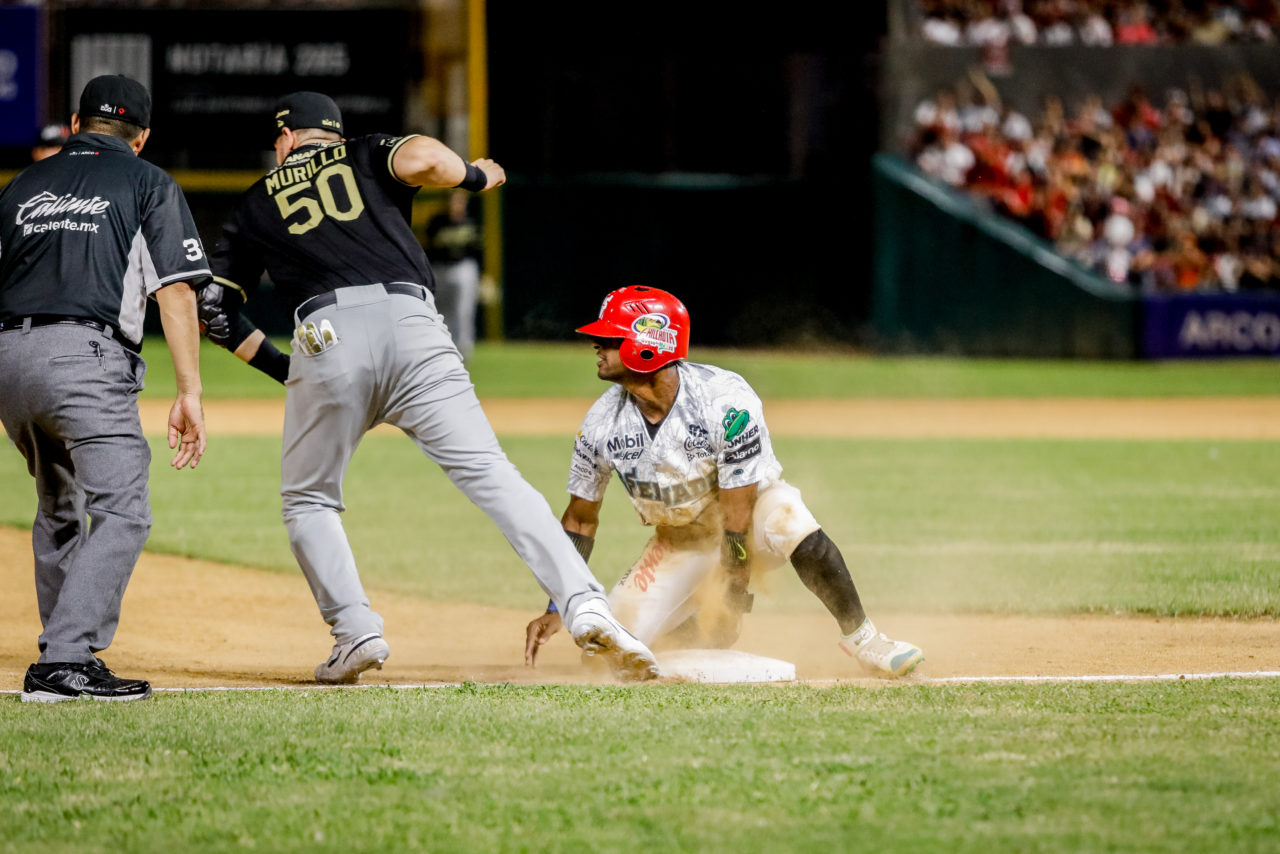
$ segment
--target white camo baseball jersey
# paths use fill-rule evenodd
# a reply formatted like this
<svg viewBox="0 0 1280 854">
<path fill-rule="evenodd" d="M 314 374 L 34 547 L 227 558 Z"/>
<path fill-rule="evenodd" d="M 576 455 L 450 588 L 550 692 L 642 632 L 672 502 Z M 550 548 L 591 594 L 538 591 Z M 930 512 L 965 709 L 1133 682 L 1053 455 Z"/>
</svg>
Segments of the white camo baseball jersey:
<svg viewBox="0 0 1280 854">
<path fill-rule="evenodd" d="M 781 476 L 782 467 L 774 455 L 758 396 L 740 375 L 710 365 L 678 362 L 680 385 L 673 407 L 651 438 L 644 416 L 619 385 L 612 386 L 590 408 L 576 437 L 568 485 L 568 493 L 593 502 L 602 500 L 611 474 L 616 471 L 642 521 L 647 525 L 679 526 L 691 523 L 715 500 L 717 486 L 725 489 L 757 484 L 762 491 Z"/>
</svg>

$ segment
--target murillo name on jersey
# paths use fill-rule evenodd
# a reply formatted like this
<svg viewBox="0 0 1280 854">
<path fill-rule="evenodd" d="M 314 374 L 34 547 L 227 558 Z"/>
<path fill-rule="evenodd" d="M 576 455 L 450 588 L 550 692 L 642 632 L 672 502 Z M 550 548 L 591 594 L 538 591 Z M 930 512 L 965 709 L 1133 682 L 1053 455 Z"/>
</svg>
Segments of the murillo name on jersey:
<svg viewBox="0 0 1280 854">
<path fill-rule="evenodd" d="M 268 194 L 273 194 L 282 188 L 298 183 L 312 180 L 316 174 L 331 164 L 347 158 L 347 148 L 345 144 L 338 144 L 331 147 L 301 152 L 297 157 L 307 157 L 306 162 L 301 165 L 285 165 L 268 174 L 265 178 L 265 189 Z"/>
</svg>

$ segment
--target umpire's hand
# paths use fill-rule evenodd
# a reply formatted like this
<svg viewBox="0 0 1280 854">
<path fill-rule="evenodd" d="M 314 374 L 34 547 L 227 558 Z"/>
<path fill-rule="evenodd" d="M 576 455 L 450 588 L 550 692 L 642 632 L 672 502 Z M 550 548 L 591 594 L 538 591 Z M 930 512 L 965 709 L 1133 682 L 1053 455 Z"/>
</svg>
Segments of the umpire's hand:
<svg viewBox="0 0 1280 854">
<path fill-rule="evenodd" d="M 532 621 L 527 625 L 525 659 L 526 665 L 533 667 L 539 647 L 543 644 L 562 627 L 562 621 L 559 613 L 552 611 L 548 611 Z"/>
<path fill-rule="evenodd" d="M 192 469 L 196 468 L 206 449 L 206 435 L 204 419 L 200 398 L 193 394 L 182 394 L 175 401 L 168 417 L 168 439 L 170 449 L 179 448 L 171 463 L 174 468 L 181 469 L 189 462 Z"/>
</svg>

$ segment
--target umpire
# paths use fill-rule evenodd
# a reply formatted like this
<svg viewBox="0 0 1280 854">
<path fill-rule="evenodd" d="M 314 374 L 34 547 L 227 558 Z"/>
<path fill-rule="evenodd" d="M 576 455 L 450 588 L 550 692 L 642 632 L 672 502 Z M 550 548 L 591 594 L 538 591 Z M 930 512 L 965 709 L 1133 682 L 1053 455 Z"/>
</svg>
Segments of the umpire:
<svg viewBox="0 0 1280 854">
<path fill-rule="evenodd" d="M 207 262 L 192 216 L 177 183 L 161 169 L 136 157 L 150 136 L 151 97 L 138 81 L 110 74 L 92 79 L 84 89 L 63 151 L 26 168 L 0 192 L 0 422 L 25 459 L 36 482 L 38 505 L 32 533 L 37 596 L 42 626 L 39 660 L 26 672 L 22 701 L 52 702 L 87 697 L 103 700 L 137 700 L 152 694 L 147 681 L 117 678 L 95 654 L 109 646 L 117 628 L 123 594 L 151 527 L 148 476 L 151 453 L 141 429 L 137 400 L 146 369 L 140 353 L 147 296 L 155 296 L 176 373 L 178 395 L 168 417 L 169 447 L 178 449 L 171 465 L 196 467 L 206 444 L 201 398 L 195 288 L 209 277 Z"/>
</svg>

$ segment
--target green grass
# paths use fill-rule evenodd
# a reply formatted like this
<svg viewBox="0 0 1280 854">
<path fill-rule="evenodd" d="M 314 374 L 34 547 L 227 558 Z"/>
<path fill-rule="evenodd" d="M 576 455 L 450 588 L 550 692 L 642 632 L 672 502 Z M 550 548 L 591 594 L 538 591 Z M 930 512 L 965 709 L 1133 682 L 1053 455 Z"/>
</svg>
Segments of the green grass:
<svg viewBox="0 0 1280 854">
<path fill-rule="evenodd" d="M 900 358 L 869 357 L 838 351 L 795 353 L 694 348 L 690 356 L 740 373 L 751 381 L 764 400 L 863 397 L 907 397 L 911 398 L 1100 396 L 1107 397 L 1231 395 L 1272 395 L 1280 393 L 1280 377 L 1275 360 L 1241 360 L 1166 362 L 1113 362 L 956 359 L 936 357 Z M 605 387 L 595 376 L 593 355 L 588 343 L 479 343 L 469 370 L 481 397 L 597 397 Z M 284 394 L 281 386 L 214 345 L 203 342 L 201 361 L 207 399 L 268 398 Z M 148 339 L 143 353 L 148 362 L 148 394 L 167 396 L 173 393 L 172 366 L 163 339 Z M 287 341 L 276 340 L 277 345 L 288 353 Z"/>
<path fill-rule="evenodd" d="M 72 704 L 42 708 L 0 702 L 0 851 L 230 851 L 615 851 L 1172 852 L 1274 852 L 1280 827 L 1280 682 L 1269 680 L 1112 685 L 849 687 L 526 687 L 462 685 L 458 688 L 163 696 L 135 706 Z"/>
<path fill-rule="evenodd" d="M 896 685 L 883 688 L 780 686 L 512 687 L 163 695 L 139 705 L 0 703 L 0 852 L 127 851 L 509 851 L 1276 852 L 1280 825 L 1280 680 L 1073 685 Z M 785 472 L 842 548 L 865 599 L 873 611 L 942 609 L 1048 613 L 1080 611 L 1280 616 L 1280 447 L 1272 441 L 858 441 L 778 439 Z M 345 522 L 369 586 L 427 596 L 530 608 L 542 605 L 537 585 L 491 524 L 405 438 L 368 436 L 352 462 Z M 747 374 L 766 397 L 1275 394 L 1273 363 L 1067 364 L 694 353 Z M 162 440 L 154 448 L 152 549 L 297 573 L 279 516 L 279 437 L 218 438 L 196 472 L 172 472 Z M 596 395 L 601 388 L 580 345 L 481 347 L 472 373 L 482 396 Z M 615 484 L 591 565 L 603 582 L 613 582 L 648 535 Z M 571 438 L 504 438 L 507 453 L 560 513 Z M 203 359 L 208 397 L 278 397 L 281 388 L 211 347 Z M 0 524 L 30 525 L 35 494 L 18 453 L 0 450 Z M 780 607 L 812 608 L 810 594 L 785 570 L 772 593 Z M 151 344 L 151 396 L 172 394 L 164 345 Z"/>
<path fill-rule="evenodd" d="M 778 439 L 786 479 L 801 488 L 811 509 L 841 548 L 864 598 L 877 611 L 992 611 L 1016 613 L 1124 612 L 1169 615 L 1280 616 L 1280 533 L 1273 510 L 1280 502 L 1280 449 L 1272 442 L 1001 440 L 886 440 L 862 441 Z M 437 599 L 519 607 L 540 605 L 537 585 L 494 526 L 404 437 L 371 435 L 358 449 L 345 487 L 345 525 L 368 586 Z M 220 437 L 197 471 L 174 472 L 166 466 L 171 453 L 160 439 L 153 441 L 151 550 L 297 573 L 280 517 L 278 438 Z M 622 575 L 648 536 L 616 482 L 608 491 L 592 567 L 606 586 Z M 508 437 L 503 446 L 527 479 L 546 497 L 556 518 L 563 509 L 570 438 Z M 0 524 L 29 526 L 36 500 L 20 456 L 11 450 L 0 457 Z M 781 609 L 807 610 L 814 601 L 792 572 L 777 572 L 771 599 Z"/>
</svg>

